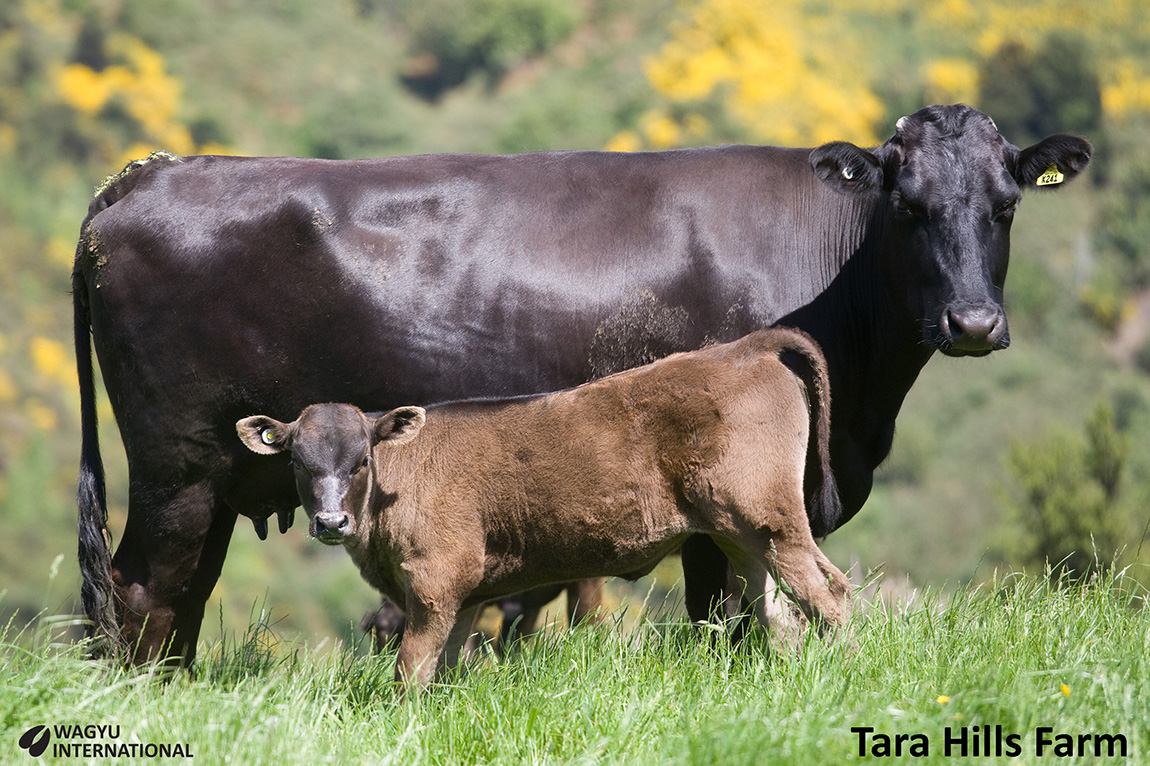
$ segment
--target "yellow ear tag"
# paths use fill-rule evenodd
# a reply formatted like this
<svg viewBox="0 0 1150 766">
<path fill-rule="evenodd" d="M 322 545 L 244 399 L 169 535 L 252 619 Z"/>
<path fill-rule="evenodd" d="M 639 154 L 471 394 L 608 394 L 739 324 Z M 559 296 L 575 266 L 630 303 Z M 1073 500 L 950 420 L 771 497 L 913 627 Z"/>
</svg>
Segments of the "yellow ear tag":
<svg viewBox="0 0 1150 766">
<path fill-rule="evenodd" d="M 1056 164 L 1051 164 L 1036 181 L 1036 186 L 1056 185 L 1064 182 L 1064 175 L 1058 169 Z"/>
</svg>

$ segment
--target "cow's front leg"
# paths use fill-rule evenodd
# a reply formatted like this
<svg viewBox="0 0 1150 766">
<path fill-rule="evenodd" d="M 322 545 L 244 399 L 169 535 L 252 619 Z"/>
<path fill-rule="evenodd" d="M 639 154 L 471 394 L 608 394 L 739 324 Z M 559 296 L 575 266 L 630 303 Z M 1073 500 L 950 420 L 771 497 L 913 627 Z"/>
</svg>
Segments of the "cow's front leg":
<svg viewBox="0 0 1150 766">
<path fill-rule="evenodd" d="M 686 540 L 681 549 L 681 559 L 684 577 L 684 599 L 689 618 L 696 624 L 706 623 L 726 625 L 739 615 L 739 596 L 741 591 L 733 586 L 727 555 L 711 537 L 703 534 L 695 534 Z M 735 621 L 732 639 L 737 642 L 741 640 L 745 631 L 745 620 Z"/>
</svg>

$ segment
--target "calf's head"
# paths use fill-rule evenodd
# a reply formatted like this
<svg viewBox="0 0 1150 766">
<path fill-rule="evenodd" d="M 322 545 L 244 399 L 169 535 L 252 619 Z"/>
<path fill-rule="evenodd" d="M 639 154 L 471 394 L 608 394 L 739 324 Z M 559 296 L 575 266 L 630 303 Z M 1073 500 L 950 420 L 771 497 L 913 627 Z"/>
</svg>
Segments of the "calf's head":
<svg viewBox="0 0 1150 766">
<path fill-rule="evenodd" d="M 374 485 L 374 449 L 381 441 L 397 446 L 413 440 L 425 423 L 425 411 L 418 407 L 402 407 L 378 416 L 366 415 L 354 406 L 345 404 L 318 404 L 307 407 L 295 421 L 286 424 L 261 414 L 241 419 L 235 424 L 240 438 L 252 452 L 267 455 L 290 452 L 299 497 L 309 519 L 309 533 L 324 544 L 335 545 L 354 541 L 369 507 Z"/>
<path fill-rule="evenodd" d="M 1053 135 L 1024 150 L 1006 141 L 988 116 L 968 106 L 930 106 L 897 121 L 896 134 L 878 149 L 867 150 L 839 141 L 813 149 L 809 160 L 818 178 L 840 191 L 878 199 L 878 246 L 883 255 L 882 269 L 893 300 L 921 327 L 923 344 L 952 356 L 984 355 L 1010 344 L 1002 297 L 1009 256 L 1009 230 L 1023 190 L 1041 187 L 1054 190 L 1086 168 L 1093 149 L 1087 140 L 1066 134 Z"/>
</svg>

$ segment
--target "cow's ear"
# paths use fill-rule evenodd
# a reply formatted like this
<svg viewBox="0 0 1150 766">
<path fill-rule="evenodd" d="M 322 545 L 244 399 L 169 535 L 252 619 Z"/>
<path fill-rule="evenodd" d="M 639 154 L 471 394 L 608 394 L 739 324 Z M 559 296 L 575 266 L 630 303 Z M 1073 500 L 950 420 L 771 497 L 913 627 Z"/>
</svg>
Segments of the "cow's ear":
<svg viewBox="0 0 1150 766">
<path fill-rule="evenodd" d="M 840 191 L 851 193 L 873 191 L 881 188 L 883 175 L 879 158 L 873 153 L 846 142 L 831 142 L 815 148 L 811 152 L 809 159 L 812 168 L 817 176 L 825 183 Z"/>
<path fill-rule="evenodd" d="M 1065 134 L 1057 134 L 1048 137 L 1030 147 L 1019 151 L 1013 170 L 1013 176 L 1022 189 L 1037 188 L 1046 188 L 1055 189 L 1065 181 L 1072 179 L 1081 173 L 1088 165 L 1092 156 L 1093 148 L 1089 141 L 1081 137 Z"/>
<path fill-rule="evenodd" d="M 290 448 L 291 440 L 291 424 L 285 424 L 266 416 L 251 416 L 237 421 L 236 428 L 239 437 L 250 450 L 258 454 L 269 455 L 280 453 Z"/>
<path fill-rule="evenodd" d="M 426 421 L 426 414 L 423 408 L 415 406 L 408 406 L 395 409 L 380 416 L 375 421 L 373 432 L 375 443 L 386 441 L 393 445 L 400 445 L 412 441 L 423 427 Z"/>
</svg>

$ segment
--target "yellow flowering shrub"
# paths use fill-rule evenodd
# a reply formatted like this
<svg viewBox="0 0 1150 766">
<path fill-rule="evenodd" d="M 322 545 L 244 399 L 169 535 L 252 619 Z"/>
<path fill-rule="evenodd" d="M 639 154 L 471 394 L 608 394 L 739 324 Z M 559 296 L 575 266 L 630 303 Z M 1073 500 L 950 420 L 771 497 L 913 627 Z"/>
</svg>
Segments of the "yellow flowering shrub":
<svg viewBox="0 0 1150 766">
<path fill-rule="evenodd" d="M 667 103 L 646 116 L 639 128 L 613 138 L 612 145 L 655 148 L 709 142 L 730 136 L 686 127 L 686 121 L 698 117 L 705 124 L 732 127 L 748 140 L 789 145 L 808 145 L 836 138 L 868 146 L 878 142 L 875 131 L 899 115 L 887 115 L 876 93 L 897 70 L 902 94 L 921 93 L 924 103 L 977 103 L 979 98 L 978 63 L 1011 42 L 1034 50 L 1055 33 L 1083 39 L 1099 57 L 1106 115 L 1120 119 L 1134 112 L 1150 114 L 1150 67 L 1130 59 L 1126 46 L 1132 34 L 1150 40 L 1150 3 L 1136 0 L 1090 3 L 1079 0 L 943 0 L 925 5 L 917 0 L 844 0 L 832 4 L 813 0 L 698 0 L 686 6 L 684 19 L 671 27 L 671 39 L 645 64 L 646 75 L 655 92 Z M 908 59 L 904 45 L 883 34 L 915 40 L 911 51 L 922 51 L 922 60 Z"/>
<path fill-rule="evenodd" d="M 979 86 L 977 69 L 973 62 L 958 58 L 935 59 L 927 64 L 924 72 L 926 100 L 932 103 L 963 103 L 972 104 L 977 102 Z"/>
<path fill-rule="evenodd" d="M 10 374 L 2 367 L 0 367 L 0 404 L 9 404 L 16 400 L 18 393 L 18 389 Z"/>
<path fill-rule="evenodd" d="M 104 108 L 113 93 L 114 79 L 107 74 L 113 69 L 118 70 L 123 68 L 113 67 L 100 73 L 94 71 L 86 65 L 76 63 L 64 66 L 57 75 L 57 87 L 66 103 L 82 113 L 92 115 L 96 114 Z"/>
<path fill-rule="evenodd" d="M 830 39 L 831 20 L 827 15 L 806 13 L 802 0 L 703 0 L 689 19 L 672 28 L 672 38 L 646 66 L 647 77 L 657 92 L 674 104 L 689 105 L 719 95 L 730 115 L 754 140 L 786 144 L 818 142 L 839 138 L 866 144 L 878 143 L 872 126 L 882 115 L 882 105 L 851 60 L 849 39 Z M 656 148 L 706 139 L 708 119 L 702 114 L 708 107 L 700 104 L 696 110 L 687 109 L 682 124 L 673 124 L 665 115 L 653 118 L 643 131 L 649 145 Z"/>
<path fill-rule="evenodd" d="M 643 149 L 643 143 L 641 138 L 637 132 L 631 130 L 627 130 L 618 133 L 609 140 L 604 148 L 606 151 L 621 152 L 634 152 Z"/>
<path fill-rule="evenodd" d="M 1150 71 L 1131 58 L 1123 58 L 1115 63 L 1111 77 L 1102 90 L 1102 104 L 1104 113 L 1114 119 L 1123 120 L 1134 114 L 1150 114 Z"/>
<path fill-rule="evenodd" d="M 59 342 L 45 337 L 37 336 L 32 338 L 29 345 L 29 352 L 35 371 L 40 375 L 55 383 L 74 388 L 77 384 L 74 356 L 69 349 Z"/>
<path fill-rule="evenodd" d="M 55 77 L 57 90 L 65 103 L 85 115 L 96 115 L 110 103 L 118 102 L 139 127 L 144 139 L 122 153 L 129 159 L 146 155 L 160 147 L 177 154 L 189 154 L 196 150 L 188 129 L 178 121 L 182 85 L 178 79 L 168 74 L 163 57 L 138 39 L 126 34 L 109 35 L 108 50 L 111 58 L 124 62 L 109 66 L 97 72 L 83 64 L 75 63 L 62 67 Z"/>
</svg>

